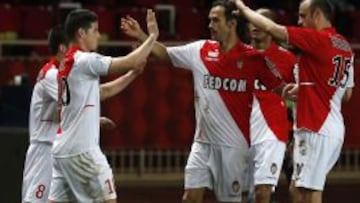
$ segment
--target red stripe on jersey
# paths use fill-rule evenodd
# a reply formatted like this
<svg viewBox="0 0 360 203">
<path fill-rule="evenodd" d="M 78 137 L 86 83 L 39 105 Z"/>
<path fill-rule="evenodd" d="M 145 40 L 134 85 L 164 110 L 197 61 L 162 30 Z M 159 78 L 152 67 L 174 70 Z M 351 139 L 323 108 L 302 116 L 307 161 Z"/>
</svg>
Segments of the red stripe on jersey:
<svg viewBox="0 0 360 203">
<path fill-rule="evenodd" d="M 74 61 L 74 55 L 77 51 L 82 50 L 77 46 L 73 46 L 71 47 L 70 47 L 66 54 L 64 59 L 63 60 L 60 65 L 59 72 L 57 77 L 58 81 L 58 99 L 59 119 L 60 123 L 57 133 L 59 134 L 62 132 L 61 127 L 61 110 L 63 103 L 63 99 L 62 97 L 65 90 L 66 86 L 64 83 L 64 82 L 70 73 L 73 67 Z"/>
<path fill-rule="evenodd" d="M 289 125 L 285 125 L 290 122 L 288 121 L 287 108 L 284 100 L 280 96 L 276 94 L 271 91 L 266 90 L 264 91 L 260 90 L 256 90 L 255 95 L 258 99 L 261 111 L 265 119 L 268 126 L 273 132 L 277 137 L 280 141 L 287 142 L 290 129 Z M 285 81 L 290 82 L 294 82 L 293 68 L 294 68 L 296 61 L 296 57 L 290 52 L 280 47 L 276 44 L 272 43 L 270 47 L 263 52 L 266 57 L 274 64 L 281 74 Z"/>
<path fill-rule="evenodd" d="M 51 58 L 49 62 L 44 65 L 39 72 L 37 77 L 37 81 L 44 79 L 48 70 L 50 70 L 53 66 L 57 68 L 59 67 L 59 61 L 55 58 Z"/>
<path fill-rule="evenodd" d="M 255 78 L 258 78 L 259 76 L 267 82 L 268 86 L 273 88 L 280 84 L 280 80 L 275 77 L 266 65 L 264 58 L 258 51 L 240 42 L 236 44 L 233 48 L 226 53 L 220 53 L 219 43 L 214 43 L 207 41 L 200 51 L 202 60 L 210 75 L 209 77 L 214 77 L 224 85 L 229 81 L 235 81 L 233 84 L 234 88 L 217 88 L 213 91 L 218 91 L 227 108 L 241 131 L 244 135 L 249 145 L 250 143 L 250 125 L 249 123 L 253 96 L 254 82 Z M 239 86 L 243 83 L 242 87 Z"/>
</svg>

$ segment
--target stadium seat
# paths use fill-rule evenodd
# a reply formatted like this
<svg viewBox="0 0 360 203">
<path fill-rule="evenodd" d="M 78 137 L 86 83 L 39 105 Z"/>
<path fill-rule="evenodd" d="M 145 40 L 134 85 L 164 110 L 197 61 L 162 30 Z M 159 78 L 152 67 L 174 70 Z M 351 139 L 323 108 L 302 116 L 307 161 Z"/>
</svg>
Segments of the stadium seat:
<svg viewBox="0 0 360 203">
<path fill-rule="evenodd" d="M 208 37 L 207 30 L 207 11 L 206 14 L 203 10 L 199 10 L 195 8 L 185 8 L 177 9 L 176 12 L 176 25 L 177 35 L 179 38 L 179 40 L 191 40 L 204 38 Z"/>
<path fill-rule="evenodd" d="M 194 115 L 184 114 L 175 120 L 173 120 L 173 130 L 171 138 L 172 146 L 177 149 L 182 149 L 189 148 L 193 139 L 195 124 Z"/>
<path fill-rule="evenodd" d="M 25 6 L 21 8 L 22 12 L 23 23 L 22 30 L 22 36 L 23 38 L 32 39 L 47 39 L 48 32 L 50 29 L 54 24 L 54 18 L 52 10 L 52 8 L 47 6 Z M 38 20 L 40 16 L 41 20 Z"/>
<path fill-rule="evenodd" d="M 20 32 L 22 24 L 22 19 L 20 9 L 16 7 L 14 7 L 9 4 L 1 4 L 0 7 L 0 32 L 3 35 L 4 39 L 14 39 L 18 38 L 18 33 Z"/>
<path fill-rule="evenodd" d="M 5 71 L 5 84 L 14 84 L 14 77 L 18 75 L 25 76 L 26 76 L 26 68 L 25 61 L 22 59 L 11 59 L 7 61 L 5 67 L 4 65 Z"/>
<path fill-rule="evenodd" d="M 32 59 L 28 61 L 27 60 L 26 67 L 26 71 L 29 77 L 29 82 L 32 87 L 36 82 L 36 81 L 39 71 L 46 62 L 47 64 L 47 60 L 44 60 Z"/>
<path fill-rule="evenodd" d="M 111 8 L 107 8 L 100 5 L 93 5 L 89 6 L 85 6 L 85 8 L 93 11 L 98 15 L 99 19 L 99 30 L 101 34 L 103 40 L 117 39 L 116 28 L 117 30 L 120 25 L 120 21 L 117 21 L 116 16 L 116 12 Z"/>
<path fill-rule="evenodd" d="M 137 148 L 141 148 L 145 146 L 145 142 L 146 136 L 148 132 L 148 124 L 143 115 L 138 113 L 138 114 L 132 116 L 131 119 L 128 120 L 128 126 L 129 128 L 128 133 L 126 139 L 127 139 L 126 143 L 125 143 L 127 147 Z"/>
</svg>

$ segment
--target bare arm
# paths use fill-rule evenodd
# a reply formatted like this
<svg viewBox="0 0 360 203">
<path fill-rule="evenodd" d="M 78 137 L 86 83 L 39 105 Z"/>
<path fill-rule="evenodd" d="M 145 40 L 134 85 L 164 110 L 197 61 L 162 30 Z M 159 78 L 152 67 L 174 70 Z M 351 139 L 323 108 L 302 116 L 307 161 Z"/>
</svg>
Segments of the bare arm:
<svg viewBox="0 0 360 203">
<path fill-rule="evenodd" d="M 352 96 L 352 88 L 347 88 L 344 95 L 342 100 L 343 102 L 347 102 L 350 101 L 350 100 Z"/>
<path fill-rule="evenodd" d="M 109 70 L 109 74 L 114 73 L 122 73 L 135 68 L 139 66 L 139 64 L 143 63 L 146 59 L 150 53 L 159 34 L 158 28 L 154 12 L 152 10 L 148 10 L 147 13 L 147 23 L 149 35 L 138 48 L 133 51 L 125 56 L 121 57 L 117 57 L 112 59 L 111 64 Z"/>
<path fill-rule="evenodd" d="M 100 100 L 102 101 L 111 97 L 119 93 L 129 85 L 142 71 L 142 69 L 135 69 L 137 70 L 132 70 L 114 80 L 100 85 Z M 142 66 L 143 66 L 146 64 L 144 63 Z"/>
<path fill-rule="evenodd" d="M 254 11 L 248 7 L 240 0 L 232 0 L 236 5 L 238 9 L 238 14 L 242 14 L 250 23 L 263 30 L 271 35 L 275 38 L 282 41 L 286 41 L 288 40 L 288 36 L 287 31 L 285 26 L 281 25 L 278 24 L 258 13 Z"/>
<path fill-rule="evenodd" d="M 127 35 L 136 39 L 142 42 L 144 42 L 147 38 L 148 37 L 146 33 L 142 30 L 138 22 L 133 18 L 129 16 L 125 17 L 127 18 L 122 18 L 121 21 L 121 28 L 123 32 Z M 152 53 L 159 59 L 163 61 L 170 61 L 170 59 L 165 46 L 159 42 L 155 42 L 154 47 L 153 45 Z"/>
</svg>

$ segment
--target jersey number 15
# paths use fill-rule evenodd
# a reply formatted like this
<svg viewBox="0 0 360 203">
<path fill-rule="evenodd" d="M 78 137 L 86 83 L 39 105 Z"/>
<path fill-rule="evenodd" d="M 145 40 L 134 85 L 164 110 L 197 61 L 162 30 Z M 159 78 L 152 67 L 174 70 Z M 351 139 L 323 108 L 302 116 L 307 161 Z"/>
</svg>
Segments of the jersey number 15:
<svg viewBox="0 0 360 203">
<path fill-rule="evenodd" d="M 332 60 L 333 64 L 335 65 L 334 70 L 333 76 L 328 80 L 328 83 L 330 86 L 339 87 L 339 86 L 343 88 L 346 87 L 347 82 L 349 77 L 349 70 L 351 66 L 352 61 L 351 58 L 342 58 L 344 57 L 340 55 L 336 55 Z"/>
</svg>

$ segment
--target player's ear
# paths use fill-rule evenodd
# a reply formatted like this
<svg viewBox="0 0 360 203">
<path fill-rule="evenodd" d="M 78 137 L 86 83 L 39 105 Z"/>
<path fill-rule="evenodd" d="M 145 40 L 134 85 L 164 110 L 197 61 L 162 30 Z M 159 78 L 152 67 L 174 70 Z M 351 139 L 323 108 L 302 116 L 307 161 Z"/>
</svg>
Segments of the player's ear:
<svg viewBox="0 0 360 203">
<path fill-rule="evenodd" d="M 67 49 L 67 46 L 64 44 L 60 44 L 58 48 L 58 52 L 61 53 L 66 53 Z"/>
<path fill-rule="evenodd" d="M 235 19 L 231 19 L 228 24 L 229 24 L 229 27 L 234 28 L 232 27 L 236 28 L 237 24 L 236 20 Z"/>
<path fill-rule="evenodd" d="M 81 39 L 86 33 L 85 29 L 81 28 L 80 27 L 77 31 L 77 34 Z"/>
</svg>

